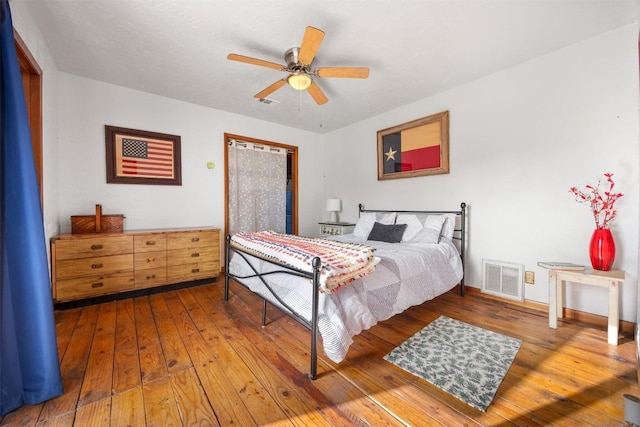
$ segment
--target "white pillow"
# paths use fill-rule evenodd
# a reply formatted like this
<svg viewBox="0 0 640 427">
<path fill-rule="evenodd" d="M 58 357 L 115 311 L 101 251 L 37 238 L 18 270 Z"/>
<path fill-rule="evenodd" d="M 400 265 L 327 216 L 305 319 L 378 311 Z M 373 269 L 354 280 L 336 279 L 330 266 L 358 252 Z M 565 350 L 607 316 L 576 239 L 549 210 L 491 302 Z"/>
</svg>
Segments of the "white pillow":
<svg viewBox="0 0 640 427">
<path fill-rule="evenodd" d="M 401 214 L 401 213 L 397 215 L 396 224 L 407 224 L 407 227 L 404 233 L 402 238 L 402 242 L 407 242 L 413 239 L 423 228 L 423 224 L 418 218 L 415 214 Z"/>
<path fill-rule="evenodd" d="M 442 227 L 441 236 L 450 240 L 454 239 L 453 238 L 455 228 L 456 218 L 456 214 L 444 214 L 445 219 L 444 223 Z"/>
<path fill-rule="evenodd" d="M 439 241 L 440 235 L 443 229 L 443 226 L 446 220 L 447 219 L 445 215 L 428 215 L 425 221 L 425 224 L 423 228 L 412 240 L 412 242 L 431 243 L 437 244 Z"/>
<path fill-rule="evenodd" d="M 365 240 L 367 239 L 376 221 L 382 224 L 388 225 L 392 225 L 395 221 L 396 214 L 395 212 L 382 215 L 381 218 L 377 218 L 375 212 L 363 212 L 360 216 L 356 223 L 356 225 L 353 233 L 354 237 L 361 238 Z"/>
</svg>

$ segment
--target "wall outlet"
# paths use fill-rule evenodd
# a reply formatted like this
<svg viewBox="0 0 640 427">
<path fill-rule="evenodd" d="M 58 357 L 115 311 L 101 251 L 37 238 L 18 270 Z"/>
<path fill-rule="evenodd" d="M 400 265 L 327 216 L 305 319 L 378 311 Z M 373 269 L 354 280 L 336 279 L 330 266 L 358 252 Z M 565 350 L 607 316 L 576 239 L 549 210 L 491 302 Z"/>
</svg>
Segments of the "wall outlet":
<svg viewBox="0 0 640 427">
<path fill-rule="evenodd" d="M 535 282 L 535 273 L 532 271 L 525 271 L 524 276 L 524 280 L 526 284 L 534 284 Z"/>
</svg>

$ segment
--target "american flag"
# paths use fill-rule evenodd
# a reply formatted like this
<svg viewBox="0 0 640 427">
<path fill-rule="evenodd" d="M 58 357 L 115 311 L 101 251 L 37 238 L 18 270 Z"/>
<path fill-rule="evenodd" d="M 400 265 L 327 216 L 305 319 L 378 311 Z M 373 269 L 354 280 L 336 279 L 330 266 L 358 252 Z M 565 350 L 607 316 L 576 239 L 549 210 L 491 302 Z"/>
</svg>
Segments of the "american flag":
<svg viewBox="0 0 640 427">
<path fill-rule="evenodd" d="M 158 178 L 174 178 L 174 151 L 173 142 L 160 140 L 148 139 L 138 139 L 127 137 L 121 137 L 120 146 L 120 150 L 118 150 L 118 174 L 122 176 L 128 176 Z"/>
</svg>

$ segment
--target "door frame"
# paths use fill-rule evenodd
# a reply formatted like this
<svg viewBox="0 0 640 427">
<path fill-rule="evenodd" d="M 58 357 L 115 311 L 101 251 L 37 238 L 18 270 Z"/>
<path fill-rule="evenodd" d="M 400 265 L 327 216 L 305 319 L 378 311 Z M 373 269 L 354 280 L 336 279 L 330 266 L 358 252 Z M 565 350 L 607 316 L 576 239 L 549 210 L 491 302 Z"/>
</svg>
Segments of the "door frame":
<svg viewBox="0 0 640 427">
<path fill-rule="evenodd" d="M 42 122 L 42 70 L 24 42 L 14 28 L 14 35 L 17 57 L 20 68 L 31 137 L 35 169 L 38 186 L 41 206 L 44 210 L 43 201 L 43 165 Z"/>
<path fill-rule="evenodd" d="M 224 156 L 225 160 L 224 167 L 225 176 L 224 185 L 224 235 L 228 235 L 229 224 L 229 220 L 228 216 L 229 212 L 228 201 L 229 181 L 228 152 L 229 140 L 233 139 L 253 143 L 260 145 L 271 146 L 286 149 L 291 155 L 291 174 L 292 206 L 292 230 L 293 234 L 298 234 L 298 147 L 271 141 L 263 140 L 235 134 L 228 133 L 224 133 Z"/>
</svg>

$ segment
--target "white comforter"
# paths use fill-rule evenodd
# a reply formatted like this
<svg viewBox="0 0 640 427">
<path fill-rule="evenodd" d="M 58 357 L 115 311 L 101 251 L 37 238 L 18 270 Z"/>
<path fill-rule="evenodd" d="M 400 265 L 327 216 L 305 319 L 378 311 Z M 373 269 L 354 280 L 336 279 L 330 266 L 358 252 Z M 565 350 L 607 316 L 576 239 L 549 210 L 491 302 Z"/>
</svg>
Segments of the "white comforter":
<svg viewBox="0 0 640 427">
<path fill-rule="evenodd" d="M 417 243 L 388 243 L 373 241 L 363 242 L 375 249 L 375 256 L 381 259 L 374 272 L 355 281 L 334 293 L 319 293 L 318 329 L 323 339 L 323 348 L 326 355 L 336 363 L 344 360 L 353 337 L 362 331 L 407 309 L 443 294 L 459 283 L 463 275 L 463 268 L 458 251 L 452 242 L 443 238 L 439 244 Z M 311 321 L 311 287 L 308 279 L 282 274 L 266 276 L 268 282 L 283 301 L 296 310 L 298 314 Z M 231 273 L 239 276 L 252 274 L 252 270 L 240 256 L 233 254 L 229 268 Z M 281 306 L 268 292 L 258 278 L 243 281 L 251 290 L 260 294 L 276 306 Z M 262 273 L 283 268 L 254 257 L 248 256 L 255 268 Z M 341 241 L 356 241 L 349 235 L 332 237 Z"/>
</svg>

